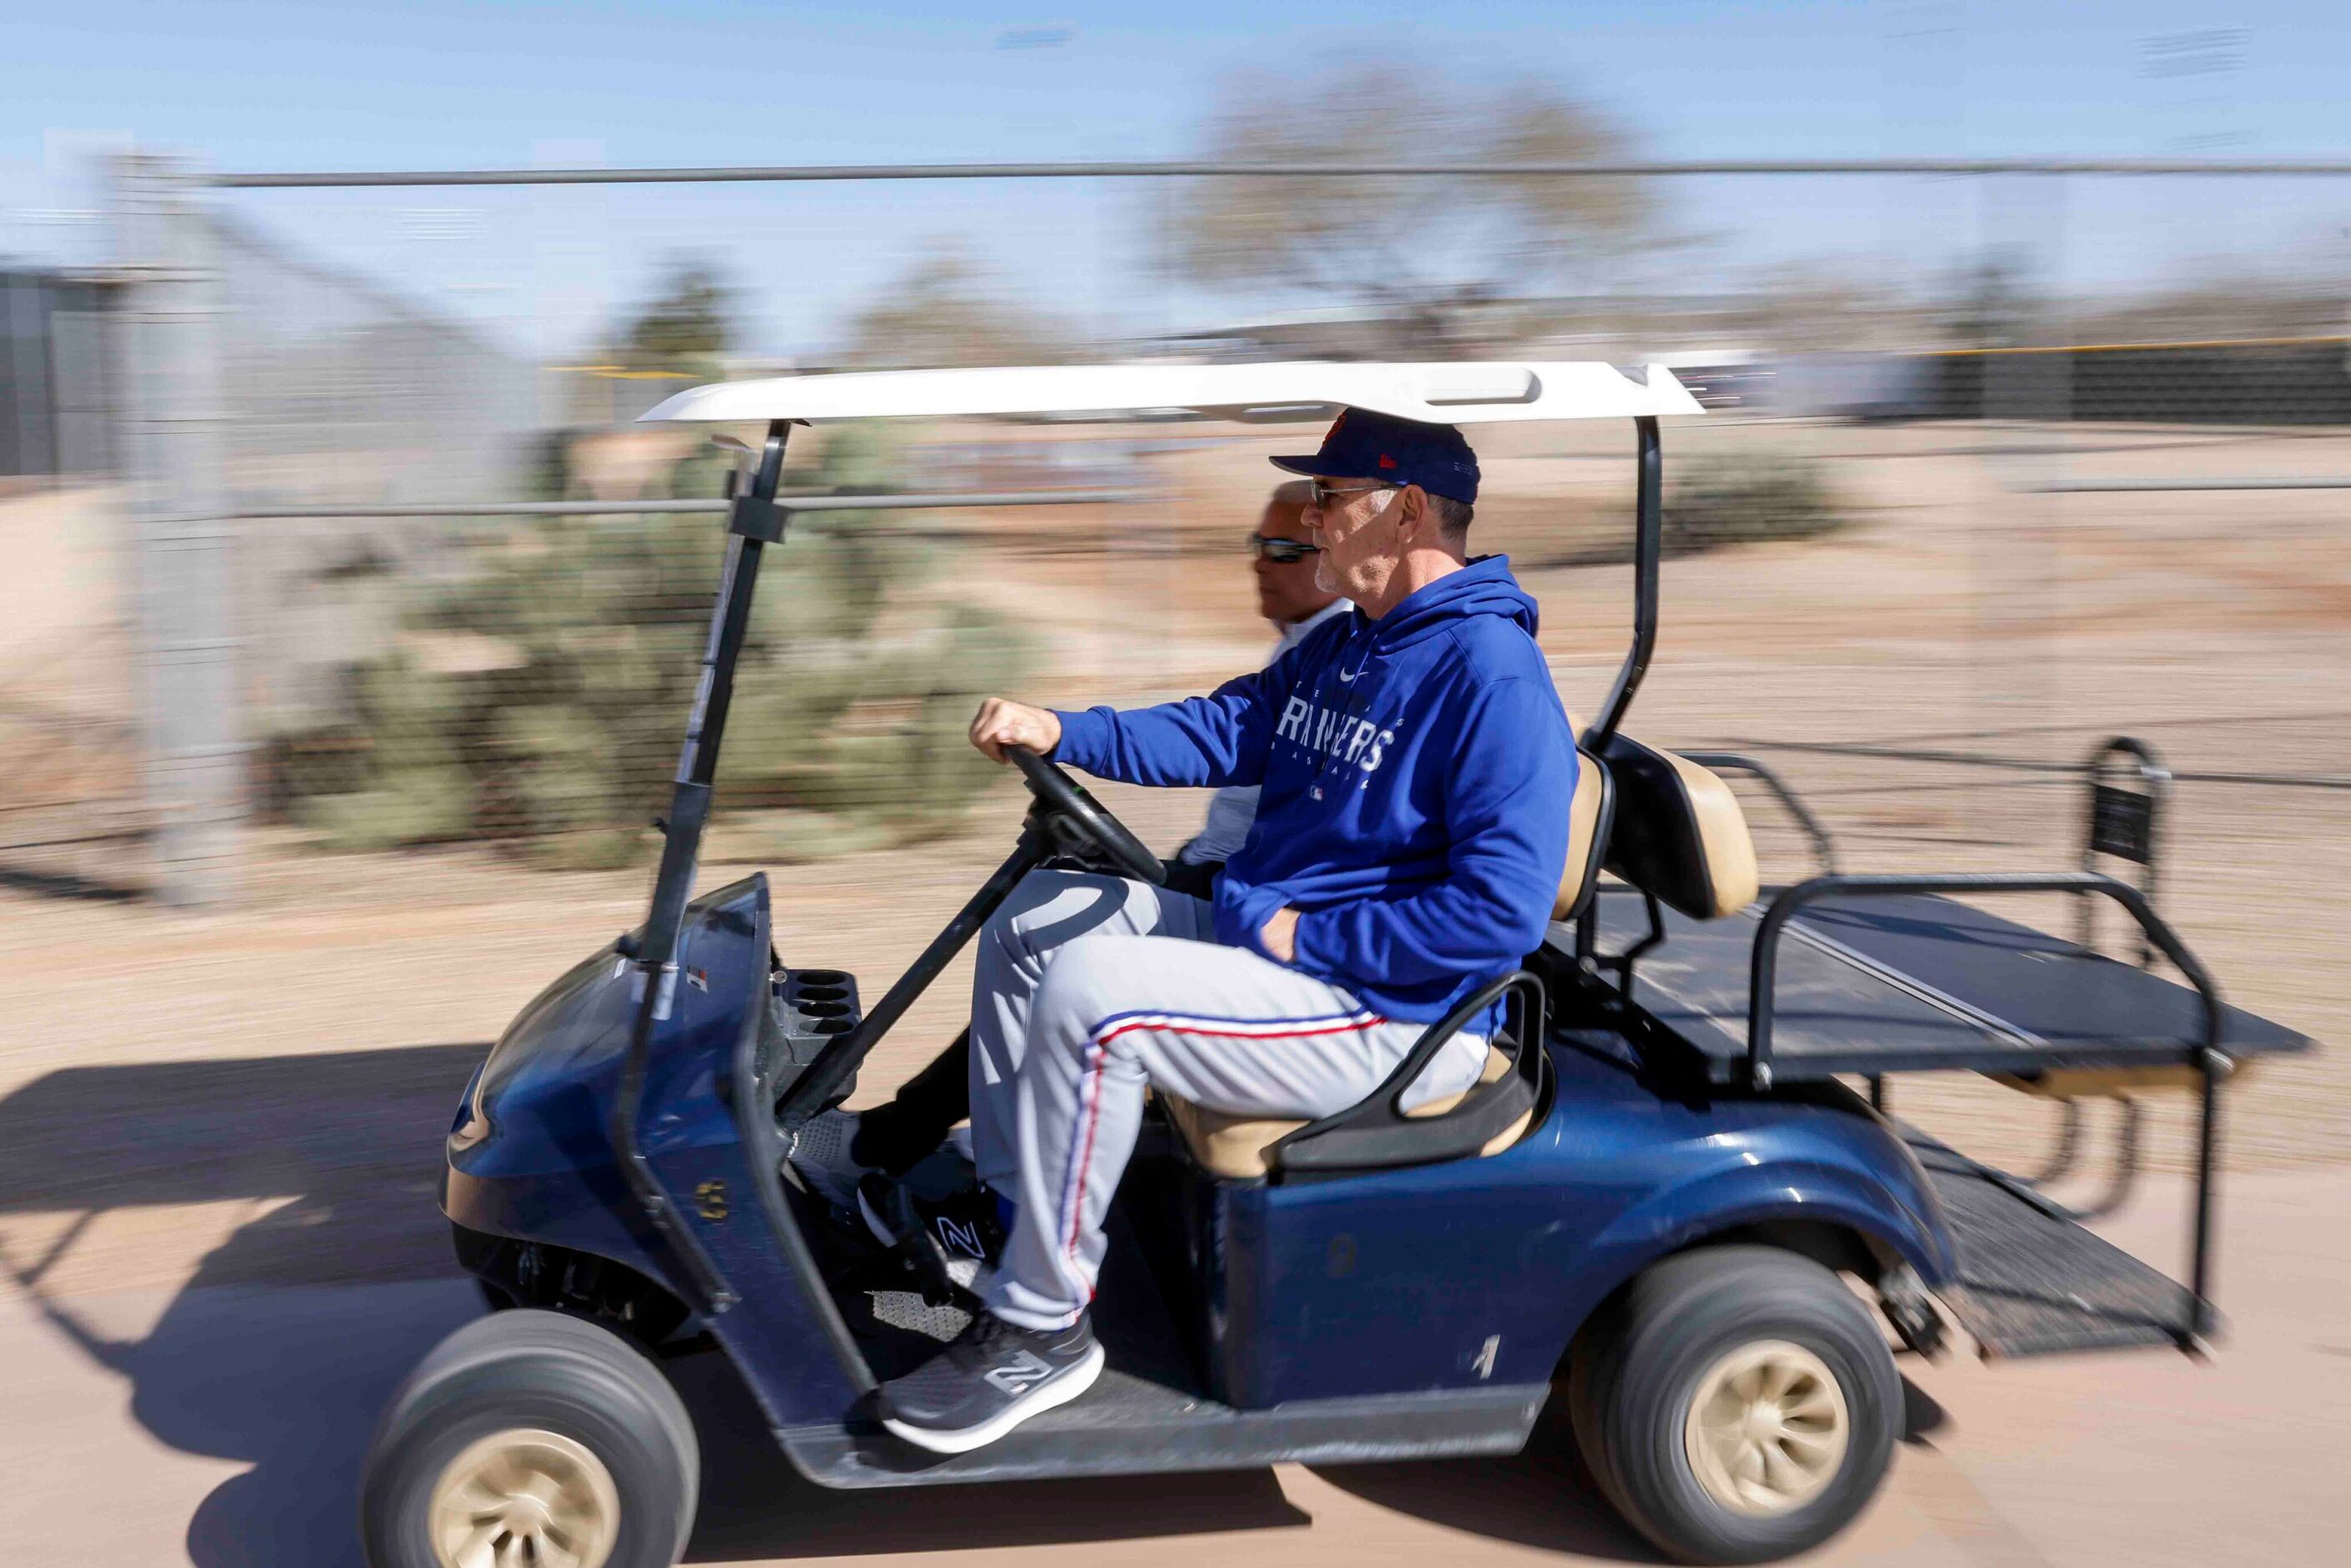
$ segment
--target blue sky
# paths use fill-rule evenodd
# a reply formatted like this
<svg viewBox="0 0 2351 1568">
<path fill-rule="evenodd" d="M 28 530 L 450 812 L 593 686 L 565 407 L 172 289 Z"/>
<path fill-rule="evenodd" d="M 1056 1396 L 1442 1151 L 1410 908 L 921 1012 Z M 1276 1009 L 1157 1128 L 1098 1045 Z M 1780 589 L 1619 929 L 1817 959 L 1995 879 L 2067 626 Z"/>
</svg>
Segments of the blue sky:
<svg viewBox="0 0 2351 1568">
<path fill-rule="evenodd" d="M 1438 63 L 1471 84 L 1537 75 L 1597 102 L 1657 156 L 2113 154 L 2351 155 L 2351 26 L 2340 3 L 2068 5 L 2003 0 L 1822 0 L 1782 5 L 1486 0 L 1474 7 L 1352 2 L 1023 8 L 1027 1 L 778 6 L 677 0 L 665 4 L 342 5 L 101 0 L 84 12 L 47 4 L 7 22 L 0 61 L 0 251 L 89 259 L 100 244 L 87 153 L 122 141 L 193 150 L 222 169 L 1143 158 L 1184 153 L 1219 83 L 1238 70 L 1308 74 L 1322 61 L 1364 55 Z M 780 350 L 813 343 L 915 252 L 945 239 L 970 244 L 1022 291 L 1104 330 L 1164 326 L 1221 309 L 1151 276 L 1134 241 L 1147 188 L 971 185 L 236 193 L 233 208 L 288 242 L 559 351 L 643 287 L 672 252 L 717 252 L 747 285 L 754 341 Z M 2114 283 L 2279 252 L 2351 255 L 2351 183 L 2070 182 L 2064 193 L 1921 181 L 1703 182 L 1669 191 L 1675 224 L 1708 242 L 1658 284 L 1735 285 L 1740 269 L 1787 259 L 1913 279 L 1984 243 L 2037 242 L 2074 280 Z M 2149 41 L 2215 28 L 2231 70 L 2165 76 Z M 1050 47 L 1000 47 L 1017 32 L 1064 38 Z"/>
</svg>

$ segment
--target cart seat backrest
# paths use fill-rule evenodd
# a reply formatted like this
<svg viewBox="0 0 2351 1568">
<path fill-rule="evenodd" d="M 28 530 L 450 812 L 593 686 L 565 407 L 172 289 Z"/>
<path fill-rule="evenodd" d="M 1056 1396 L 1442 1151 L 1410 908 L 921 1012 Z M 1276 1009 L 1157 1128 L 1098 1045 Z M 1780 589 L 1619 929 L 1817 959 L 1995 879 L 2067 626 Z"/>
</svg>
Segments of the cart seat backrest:
<svg viewBox="0 0 2351 1568">
<path fill-rule="evenodd" d="M 1599 874 L 1600 823 L 1605 784 L 1601 761 L 1579 748 L 1577 755 L 1577 775 L 1570 809 L 1570 835 L 1564 871 L 1551 918 L 1555 921 L 1571 920 L 1591 898 Z M 1571 727 L 1580 731 L 1571 716 Z"/>
<path fill-rule="evenodd" d="M 1760 888 L 1753 844 L 1737 800 L 1722 779 L 1684 758 L 1648 747 L 1621 733 L 1609 738 L 1603 754 L 1614 783 L 1616 799 L 1605 859 L 1605 869 L 1685 915 L 1702 920 L 1727 917 L 1752 903 Z"/>
</svg>

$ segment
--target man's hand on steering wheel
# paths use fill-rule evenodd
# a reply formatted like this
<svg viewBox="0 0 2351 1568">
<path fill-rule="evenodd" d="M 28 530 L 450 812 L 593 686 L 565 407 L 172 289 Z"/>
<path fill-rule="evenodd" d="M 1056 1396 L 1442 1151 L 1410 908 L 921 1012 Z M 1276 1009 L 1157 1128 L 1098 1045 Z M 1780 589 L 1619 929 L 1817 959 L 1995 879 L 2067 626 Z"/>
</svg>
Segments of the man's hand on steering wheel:
<svg viewBox="0 0 2351 1568">
<path fill-rule="evenodd" d="M 1059 825 L 1055 831 L 1074 836 L 1074 843 L 1064 842 L 1081 861 L 1099 856 L 1115 873 L 1155 885 L 1165 884 L 1165 868 L 1137 837 L 1046 756 L 1062 738 L 1059 718 L 1049 711 L 999 698 L 985 699 L 972 724 L 970 735 L 974 746 L 992 758 L 1019 768 L 1040 811 Z"/>
<path fill-rule="evenodd" d="M 1000 764 L 1009 761 L 1003 749 L 1008 746 L 1025 747 L 1041 758 L 1049 757 L 1061 741 L 1061 728 L 1059 717 L 1049 710 L 997 697 L 984 699 L 970 727 L 969 738 L 976 747 Z"/>
</svg>

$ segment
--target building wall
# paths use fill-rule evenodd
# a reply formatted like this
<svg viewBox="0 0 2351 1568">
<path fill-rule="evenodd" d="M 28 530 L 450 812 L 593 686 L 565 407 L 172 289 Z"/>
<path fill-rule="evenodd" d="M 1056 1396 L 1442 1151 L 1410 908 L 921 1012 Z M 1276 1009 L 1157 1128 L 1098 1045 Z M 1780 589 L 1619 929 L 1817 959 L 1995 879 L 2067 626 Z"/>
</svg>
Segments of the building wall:
<svg viewBox="0 0 2351 1568">
<path fill-rule="evenodd" d="M 0 477 L 105 475 L 114 467 L 108 410 L 109 371 L 104 331 L 104 286 L 37 272 L 0 272 Z"/>
</svg>

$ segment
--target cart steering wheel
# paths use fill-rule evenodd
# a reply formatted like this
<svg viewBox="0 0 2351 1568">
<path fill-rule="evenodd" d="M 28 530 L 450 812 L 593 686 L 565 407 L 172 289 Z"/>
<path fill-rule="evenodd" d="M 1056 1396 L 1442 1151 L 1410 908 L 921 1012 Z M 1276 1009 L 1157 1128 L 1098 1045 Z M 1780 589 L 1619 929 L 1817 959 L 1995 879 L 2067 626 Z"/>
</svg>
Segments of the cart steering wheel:
<svg viewBox="0 0 2351 1568">
<path fill-rule="evenodd" d="M 1125 826 L 1098 802 L 1063 769 L 1025 747 L 1005 746 L 1004 754 L 1023 773 L 1026 783 L 1044 811 L 1054 817 L 1109 859 L 1123 873 L 1153 885 L 1165 885 L 1165 870 L 1160 861 Z"/>
</svg>

